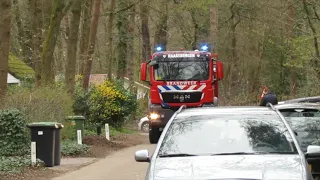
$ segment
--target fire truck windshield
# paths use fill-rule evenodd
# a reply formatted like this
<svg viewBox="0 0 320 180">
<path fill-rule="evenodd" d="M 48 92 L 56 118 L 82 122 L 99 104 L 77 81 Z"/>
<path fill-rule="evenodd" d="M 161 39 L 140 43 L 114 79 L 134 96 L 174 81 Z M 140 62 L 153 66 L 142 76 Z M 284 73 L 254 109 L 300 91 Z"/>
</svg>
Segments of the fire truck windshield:
<svg viewBox="0 0 320 180">
<path fill-rule="evenodd" d="M 160 81 L 188 81 L 192 80 L 195 81 L 204 80 L 208 80 L 209 78 L 209 58 L 205 57 L 201 56 L 203 57 L 187 57 L 171 58 L 157 57 L 156 59 L 157 63 L 157 67 L 155 68 L 154 69 L 154 74 L 155 80 Z"/>
</svg>

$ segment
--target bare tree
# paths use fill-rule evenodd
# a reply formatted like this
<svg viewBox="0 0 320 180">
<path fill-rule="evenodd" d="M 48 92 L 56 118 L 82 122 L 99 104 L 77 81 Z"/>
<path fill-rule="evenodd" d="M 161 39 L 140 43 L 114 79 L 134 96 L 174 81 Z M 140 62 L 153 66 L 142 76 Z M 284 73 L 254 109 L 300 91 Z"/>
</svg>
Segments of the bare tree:
<svg viewBox="0 0 320 180">
<path fill-rule="evenodd" d="M 108 79 L 110 80 L 112 79 L 112 75 L 113 59 L 113 38 L 112 34 L 113 30 L 114 12 L 115 7 L 116 3 L 116 1 L 115 0 L 111 0 L 110 7 L 110 13 L 107 26 L 107 41 L 108 41 L 107 45 L 107 50 L 108 72 Z"/>
<path fill-rule="evenodd" d="M 94 49 L 95 47 L 96 37 L 98 25 L 99 18 L 100 16 L 100 12 L 101 0 L 95 0 L 94 3 L 93 17 L 92 18 L 90 32 L 90 39 L 88 48 L 87 52 L 88 52 L 84 75 L 83 86 L 84 89 L 88 89 L 89 84 L 89 80 L 92 66 Z"/>
<path fill-rule="evenodd" d="M 127 57 L 128 37 L 129 30 L 128 23 L 128 18 L 129 14 L 128 11 L 122 11 L 121 13 L 117 13 L 117 19 L 116 24 L 118 32 L 118 36 L 117 51 L 117 59 L 118 65 L 117 74 L 117 78 L 122 81 L 124 80 L 125 73 L 127 65 L 126 62 Z M 118 8 L 120 9 L 124 9 L 128 7 L 128 4 L 126 0 L 118 0 Z"/>
<path fill-rule="evenodd" d="M 68 38 L 67 57 L 67 62 L 65 70 L 65 85 L 66 83 L 68 93 L 73 94 L 75 86 L 75 82 L 76 64 L 77 46 L 79 31 L 79 27 L 81 15 L 81 11 L 83 0 L 75 0 L 75 1 L 71 10 L 72 14 L 72 16 L 70 24 L 70 33 Z"/>
<path fill-rule="evenodd" d="M 212 46 L 217 45 L 217 41 L 218 35 L 217 37 L 218 27 L 217 29 L 218 21 L 217 23 L 218 19 L 217 6 L 217 2 L 215 5 L 211 5 L 210 10 L 210 43 L 213 48 L 211 48 L 212 53 L 213 52 L 217 52 L 217 48 Z"/>
<path fill-rule="evenodd" d="M 142 60 L 146 61 L 147 60 L 148 60 L 151 54 L 150 36 L 149 29 L 149 10 L 145 1 L 140 4 L 140 12 L 141 26 L 142 44 Z M 139 62 L 141 62 L 140 60 Z"/>
<path fill-rule="evenodd" d="M 40 84 L 41 78 L 41 55 L 42 49 L 41 44 L 43 40 L 42 31 L 43 24 L 42 11 L 42 1 L 38 0 L 30 0 L 29 2 L 30 6 L 30 10 L 32 27 L 32 32 L 33 36 L 32 41 L 32 51 L 33 49 L 32 58 L 32 62 L 34 67 L 35 73 L 35 78 L 37 86 L 41 85 Z"/>
<path fill-rule="evenodd" d="M 158 25 L 157 23 L 156 28 L 154 39 L 154 45 L 160 45 L 164 47 L 164 49 L 166 49 L 167 43 L 167 39 L 168 21 L 168 15 L 169 17 L 168 10 L 168 0 L 161 0 L 161 11 L 160 17 L 158 21 Z"/>
<path fill-rule="evenodd" d="M 127 61 L 128 66 L 127 67 L 127 73 L 129 80 L 129 87 L 131 87 L 134 85 L 134 67 L 135 55 L 134 48 L 135 24 L 136 10 L 136 6 L 133 6 L 131 9 L 130 15 L 129 34 L 129 38 L 127 50 L 128 54 Z M 131 88 L 130 88 L 130 90 L 134 90 Z"/>
<path fill-rule="evenodd" d="M 43 44 L 42 59 L 42 68 L 41 85 L 49 85 L 53 83 L 54 83 L 53 68 L 53 54 L 56 44 L 57 39 L 59 32 L 61 22 L 63 18 L 69 9 L 72 4 L 72 0 L 66 5 L 64 1 L 65 0 L 54 0 L 53 5 L 52 14 L 50 22 L 49 30 L 47 34 L 46 38 Z"/>
<path fill-rule="evenodd" d="M 8 62 L 10 46 L 10 41 L 11 15 L 11 0 L 2 0 L 0 3 L 0 40 L 0 90 L 0 98 L 3 98 L 6 92 L 7 88 L 7 82 L 8 66 Z"/>
<path fill-rule="evenodd" d="M 93 4 L 93 0 L 86 0 L 84 4 L 83 11 L 81 34 L 80 42 L 80 46 L 79 65 L 79 74 L 84 75 L 85 65 L 87 52 L 87 48 L 89 43 L 90 26 L 91 22 L 91 16 Z"/>
</svg>

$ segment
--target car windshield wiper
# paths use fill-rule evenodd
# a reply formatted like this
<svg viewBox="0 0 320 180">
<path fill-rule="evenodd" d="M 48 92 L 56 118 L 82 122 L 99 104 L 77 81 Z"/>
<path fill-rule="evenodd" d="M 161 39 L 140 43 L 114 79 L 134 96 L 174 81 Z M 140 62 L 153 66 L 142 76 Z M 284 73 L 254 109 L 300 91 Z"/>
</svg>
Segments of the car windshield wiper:
<svg viewBox="0 0 320 180">
<path fill-rule="evenodd" d="M 179 157 L 194 156 L 199 156 L 195 154 L 180 153 L 178 154 L 163 154 L 158 156 L 161 157 Z"/>
</svg>

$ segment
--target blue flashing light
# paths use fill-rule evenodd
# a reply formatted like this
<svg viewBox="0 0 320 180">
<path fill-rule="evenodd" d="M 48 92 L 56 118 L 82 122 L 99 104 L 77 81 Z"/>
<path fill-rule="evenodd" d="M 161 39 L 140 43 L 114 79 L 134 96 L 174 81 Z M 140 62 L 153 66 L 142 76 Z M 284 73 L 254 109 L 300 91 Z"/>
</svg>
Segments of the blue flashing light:
<svg viewBox="0 0 320 180">
<path fill-rule="evenodd" d="M 208 46 L 207 45 L 203 45 L 203 47 L 202 45 L 200 49 L 203 51 L 207 51 L 208 50 Z"/>
<path fill-rule="evenodd" d="M 158 51 L 161 51 L 162 49 L 163 48 L 159 46 L 155 49 Z"/>
</svg>

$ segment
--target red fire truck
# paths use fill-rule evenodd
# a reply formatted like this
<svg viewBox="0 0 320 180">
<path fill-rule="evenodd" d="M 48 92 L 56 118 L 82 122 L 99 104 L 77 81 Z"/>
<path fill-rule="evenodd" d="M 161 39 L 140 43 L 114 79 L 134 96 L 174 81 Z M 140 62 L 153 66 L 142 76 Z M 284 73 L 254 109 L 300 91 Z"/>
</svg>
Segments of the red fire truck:
<svg viewBox="0 0 320 180">
<path fill-rule="evenodd" d="M 207 46 L 201 48 L 201 50 L 189 51 L 182 50 L 180 51 L 161 51 L 161 47 L 157 47 L 157 52 L 154 53 L 149 61 L 141 64 L 140 69 L 140 79 L 150 84 L 149 113 L 149 140 L 152 144 L 157 143 L 163 129 L 168 121 L 175 112 L 177 110 L 183 105 L 190 107 L 217 106 L 218 104 L 218 81 L 223 79 L 223 63 L 218 60 L 218 55 L 207 52 Z"/>
</svg>

